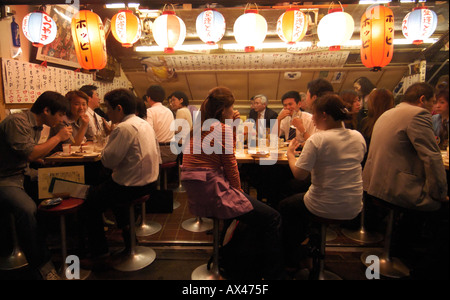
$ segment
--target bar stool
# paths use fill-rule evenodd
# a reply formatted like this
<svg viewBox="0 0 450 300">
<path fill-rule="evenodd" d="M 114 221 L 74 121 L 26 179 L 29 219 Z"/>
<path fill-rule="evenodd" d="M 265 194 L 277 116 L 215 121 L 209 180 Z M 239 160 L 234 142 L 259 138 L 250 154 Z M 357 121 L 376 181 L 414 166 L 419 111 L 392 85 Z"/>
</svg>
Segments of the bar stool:
<svg viewBox="0 0 450 300">
<path fill-rule="evenodd" d="M 167 162 L 160 165 L 160 169 L 161 169 L 163 173 L 163 177 L 164 181 L 163 190 L 167 190 L 168 189 L 167 182 L 168 181 L 167 176 L 167 170 L 177 166 L 178 165 L 177 161 L 172 161 L 174 162 Z M 181 205 L 179 201 L 175 200 L 173 202 L 173 209 L 175 209 L 179 207 Z M 160 180 L 159 181 L 159 189 L 161 189 Z"/>
<path fill-rule="evenodd" d="M 76 213 L 80 209 L 84 202 L 84 199 L 73 198 L 69 198 L 63 200 L 60 204 L 52 207 L 47 207 L 42 205 L 42 203 L 38 206 L 38 210 L 42 213 L 46 215 L 59 216 L 60 218 L 61 249 L 62 259 L 62 263 L 61 268 L 59 272 L 59 276 L 64 279 L 67 279 L 66 275 L 67 265 L 66 261 L 67 255 L 67 250 L 66 227 L 65 216 L 67 215 Z M 80 279 L 83 280 L 90 276 L 91 271 L 82 269 L 80 269 Z"/>
<path fill-rule="evenodd" d="M 10 226 L 13 245 L 12 251 L 10 255 L 6 257 L 0 257 L 0 270 L 12 270 L 21 268 L 27 266 L 28 262 L 25 255 L 19 246 L 14 216 L 11 212 L 10 217 Z"/>
<path fill-rule="evenodd" d="M 320 224 L 320 249 L 319 253 L 313 253 L 313 270 L 310 276 L 310 279 L 317 280 L 342 280 L 342 278 L 334 273 L 324 269 L 325 252 L 327 236 L 327 229 L 329 225 L 334 224 L 339 224 L 344 221 L 324 218 L 314 215 L 309 218 L 315 223 Z"/>
<path fill-rule="evenodd" d="M 195 232 L 204 232 L 213 229 L 214 224 L 212 219 L 199 217 L 197 216 L 198 217 L 188 219 L 182 222 L 182 225 L 181 223 L 182 228 L 188 231 Z"/>
<path fill-rule="evenodd" d="M 158 222 L 152 221 L 147 220 L 146 215 L 146 203 L 145 200 L 142 204 L 141 209 L 142 222 L 141 222 L 140 226 L 136 228 L 136 236 L 142 237 L 151 235 L 155 234 L 161 230 L 162 229 L 162 225 Z"/>
<path fill-rule="evenodd" d="M 368 256 L 373 255 L 377 256 L 379 259 L 380 274 L 387 277 L 394 278 L 401 278 L 410 276 L 410 271 L 408 267 L 404 265 L 402 261 L 397 258 L 390 257 L 390 251 L 392 236 L 393 227 L 394 221 L 395 211 L 401 209 L 401 208 L 391 204 L 379 199 L 372 197 L 373 201 L 377 204 L 388 209 L 389 210 L 387 223 L 386 228 L 384 244 L 383 250 L 373 250 L 365 252 L 361 255 L 361 259 L 362 263 L 368 267 L 371 265 L 371 262 L 367 262 Z"/>
<path fill-rule="evenodd" d="M 141 246 L 137 246 L 136 241 L 136 232 L 134 224 L 135 217 L 134 210 L 134 205 L 143 204 L 149 199 L 149 195 L 145 195 L 134 200 L 128 203 L 129 214 L 130 220 L 130 252 L 125 255 L 126 256 L 121 257 L 119 261 L 113 265 L 113 268 L 120 271 L 134 271 L 139 270 L 151 264 L 155 260 L 156 256 L 156 252 L 152 248 Z"/>
<path fill-rule="evenodd" d="M 179 174 L 178 178 L 179 184 L 177 188 L 176 187 L 175 192 L 179 193 L 183 193 L 186 192 L 186 191 L 181 182 L 181 164 L 179 164 L 178 167 L 178 176 Z"/>
<path fill-rule="evenodd" d="M 220 220 L 216 218 L 213 218 L 213 261 L 212 266 L 209 270 L 208 264 L 201 265 L 194 270 L 191 275 L 191 280 L 224 280 L 224 278 L 220 275 L 219 270 L 219 241 L 220 237 L 219 234 L 219 230 Z"/>
<path fill-rule="evenodd" d="M 370 232 L 366 231 L 365 226 L 365 198 L 363 198 L 363 207 L 361 213 L 360 228 L 357 230 L 352 230 L 345 228 L 340 231 L 344 234 L 343 235 L 352 240 L 366 244 L 377 243 L 383 240 L 383 236 L 380 234 L 376 232 Z"/>
</svg>

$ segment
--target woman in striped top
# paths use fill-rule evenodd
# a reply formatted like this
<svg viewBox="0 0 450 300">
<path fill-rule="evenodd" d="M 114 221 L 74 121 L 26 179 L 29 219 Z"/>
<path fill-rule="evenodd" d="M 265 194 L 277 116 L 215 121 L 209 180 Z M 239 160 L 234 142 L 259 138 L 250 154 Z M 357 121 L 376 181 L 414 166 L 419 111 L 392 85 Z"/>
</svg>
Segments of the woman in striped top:
<svg viewBox="0 0 450 300">
<path fill-rule="evenodd" d="M 266 279 L 283 279 L 283 270 L 280 231 L 281 227 L 281 219 L 279 213 L 272 208 L 244 193 L 241 188 L 239 172 L 234 152 L 235 138 L 231 121 L 239 118 L 239 113 L 233 110 L 234 97 L 231 91 L 225 87 L 216 87 L 210 91 L 200 108 L 201 122 L 194 122 L 194 128 L 189 142 L 183 152 L 183 162 L 181 178 L 188 195 L 190 209 L 193 214 L 203 217 L 213 217 L 221 219 L 236 219 L 260 233 L 261 241 L 261 253 L 262 277 Z M 202 128 L 201 134 L 196 139 L 196 132 Z"/>
</svg>

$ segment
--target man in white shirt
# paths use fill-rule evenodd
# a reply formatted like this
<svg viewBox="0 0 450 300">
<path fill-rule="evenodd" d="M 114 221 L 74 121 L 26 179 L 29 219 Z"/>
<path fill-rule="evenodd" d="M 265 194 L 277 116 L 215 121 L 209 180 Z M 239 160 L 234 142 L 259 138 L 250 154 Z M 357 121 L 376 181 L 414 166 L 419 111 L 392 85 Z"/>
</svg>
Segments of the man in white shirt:
<svg viewBox="0 0 450 300">
<path fill-rule="evenodd" d="M 289 91 L 282 96 L 281 101 L 283 105 L 283 109 L 278 116 L 277 120 L 279 125 L 278 130 L 278 136 L 284 136 L 286 140 L 291 140 L 296 137 L 300 143 L 304 143 L 316 130 L 316 128 L 313 123 L 311 114 L 300 110 L 301 100 L 299 92 L 295 91 Z"/>
<path fill-rule="evenodd" d="M 145 98 L 150 107 L 147 110 L 147 121 L 153 128 L 155 132 L 157 141 L 158 141 L 160 149 L 162 163 L 174 161 L 177 159 L 177 155 L 173 153 L 170 148 L 170 142 L 174 136 L 174 132 L 170 130 L 170 126 L 174 119 L 172 111 L 161 103 L 165 100 L 165 91 L 160 85 L 152 85 L 147 90 Z"/>
<path fill-rule="evenodd" d="M 110 206 L 115 214 L 118 226 L 122 231 L 125 242 L 129 246 L 129 216 L 127 210 L 118 206 L 150 193 L 156 188 L 156 183 L 159 173 L 159 156 L 155 134 L 153 129 L 148 122 L 135 115 L 137 99 L 128 89 L 117 89 L 105 94 L 105 100 L 108 111 L 108 116 L 115 126 L 109 137 L 108 142 L 102 152 L 102 164 L 113 171 L 111 177 L 99 185 L 90 188 L 84 207 L 90 252 L 93 257 L 104 255 L 108 253 L 107 241 L 104 234 L 102 212 Z"/>
<path fill-rule="evenodd" d="M 103 120 L 102 116 L 95 112 L 95 109 L 99 108 L 100 103 L 100 99 L 97 91 L 97 87 L 93 85 L 83 85 L 79 90 L 85 93 L 88 97 L 88 108 L 87 112 L 86 112 L 90 119 L 89 123 L 94 132 L 94 136 L 104 133 Z"/>
</svg>

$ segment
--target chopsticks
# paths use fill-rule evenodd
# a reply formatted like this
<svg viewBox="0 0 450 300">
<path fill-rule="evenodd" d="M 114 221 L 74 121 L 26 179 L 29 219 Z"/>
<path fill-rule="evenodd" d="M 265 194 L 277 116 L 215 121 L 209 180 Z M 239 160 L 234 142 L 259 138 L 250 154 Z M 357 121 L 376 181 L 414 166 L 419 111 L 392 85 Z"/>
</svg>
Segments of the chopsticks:
<svg viewBox="0 0 450 300">
<path fill-rule="evenodd" d="M 73 135 L 72 136 L 71 134 L 70 139 L 73 144 L 75 144 L 75 141 Z M 70 126 L 67 122 L 63 121 L 63 124 L 66 126 Z"/>
</svg>

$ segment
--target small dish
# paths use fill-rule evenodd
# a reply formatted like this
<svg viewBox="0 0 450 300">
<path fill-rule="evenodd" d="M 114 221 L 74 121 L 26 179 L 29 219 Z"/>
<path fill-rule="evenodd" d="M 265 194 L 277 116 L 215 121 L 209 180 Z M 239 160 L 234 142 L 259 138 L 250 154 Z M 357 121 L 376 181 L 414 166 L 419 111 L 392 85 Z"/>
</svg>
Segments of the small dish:
<svg viewBox="0 0 450 300">
<path fill-rule="evenodd" d="M 77 156 L 83 156 L 87 153 L 78 152 L 74 152 L 73 154 L 72 152 L 72 155 Z"/>
<path fill-rule="evenodd" d="M 58 205 L 62 203 L 62 198 L 58 197 L 56 198 L 54 198 L 43 200 L 40 204 L 45 207 L 53 207 Z"/>
</svg>

